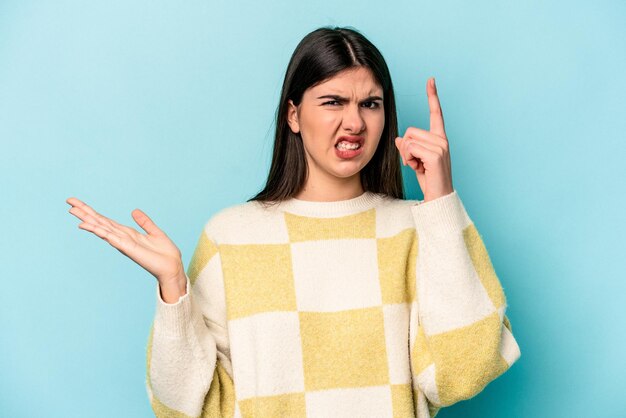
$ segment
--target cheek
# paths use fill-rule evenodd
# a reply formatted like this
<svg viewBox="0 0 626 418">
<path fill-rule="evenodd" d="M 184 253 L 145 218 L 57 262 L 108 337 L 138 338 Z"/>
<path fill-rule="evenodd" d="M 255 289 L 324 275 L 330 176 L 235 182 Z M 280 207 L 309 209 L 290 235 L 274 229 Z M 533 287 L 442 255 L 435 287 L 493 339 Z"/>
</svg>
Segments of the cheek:
<svg viewBox="0 0 626 418">
<path fill-rule="evenodd" d="M 383 132 L 385 120 L 384 119 L 384 113 L 382 112 L 376 115 L 372 115 L 368 121 L 368 127 L 370 131 L 373 135 L 375 133 L 378 135 Z"/>
<path fill-rule="evenodd" d="M 384 129 L 384 122 L 385 124 L 384 116 L 384 112 L 380 114 L 372 117 L 368 122 L 368 128 L 370 132 L 370 136 L 375 139 L 376 144 L 372 148 L 372 153 L 374 153 L 378 147 L 381 139 L 381 135 Z"/>
<path fill-rule="evenodd" d="M 385 120 L 385 114 L 383 109 L 377 119 L 378 120 L 379 128 L 381 132 L 384 128 Z"/>
<path fill-rule="evenodd" d="M 301 129 L 304 130 L 309 138 L 322 140 L 327 137 L 330 136 L 334 138 L 337 127 L 340 122 L 339 112 L 321 112 L 317 113 L 309 113 L 308 117 L 301 121 Z"/>
<path fill-rule="evenodd" d="M 317 122 L 319 125 L 319 127 L 328 133 L 329 132 L 334 135 L 334 132 L 339 124 L 341 123 L 341 119 L 340 112 L 325 112 L 318 118 Z"/>
</svg>

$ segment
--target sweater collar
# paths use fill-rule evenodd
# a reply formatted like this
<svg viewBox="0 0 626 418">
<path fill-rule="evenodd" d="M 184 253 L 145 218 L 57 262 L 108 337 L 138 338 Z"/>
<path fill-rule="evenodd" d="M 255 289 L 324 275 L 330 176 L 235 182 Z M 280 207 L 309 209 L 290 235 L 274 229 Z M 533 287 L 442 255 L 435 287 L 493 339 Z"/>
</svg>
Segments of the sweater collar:
<svg viewBox="0 0 626 418">
<path fill-rule="evenodd" d="M 277 208 L 282 211 L 303 216 L 328 217 L 346 215 L 357 213 L 370 209 L 376 206 L 378 202 L 382 200 L 384 196 L 383 194 L 366 191 L 359 196 L 349 199 L 334 201 L 310 201 L 298 199 L 294 197 L 288 199 L 281 202 Z"/>
</svg>

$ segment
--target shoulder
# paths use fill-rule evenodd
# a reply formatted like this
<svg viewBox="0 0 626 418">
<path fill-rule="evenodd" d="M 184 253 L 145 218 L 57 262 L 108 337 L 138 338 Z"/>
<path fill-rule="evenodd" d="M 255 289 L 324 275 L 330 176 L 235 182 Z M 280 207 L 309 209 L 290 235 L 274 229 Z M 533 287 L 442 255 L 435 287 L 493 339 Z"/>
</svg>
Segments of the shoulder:
<svg viewBox="0 0 626 418">
<path fill-rule="evenodd" d="M 251 201 L 223 208 L 212 215 L 205 224 L 204 229 L 209 238 L 218 244 L 277 244 L 289 242 L 288 234 L 283 213 L 278 207 L 271 206 L 267 207 L 256 201 Z M 408 228 L 414 228 L 411 207 L 419 203 L 421 201 L 394 198 L 381 193 L 375 207 L 375 220 L 378 237 L 392 236 Z"/>
<path fill-rule="evenodd" d="M 409 207 L 420 203 L 422 201 L 418 200 L 406 199 L 401 199 L 382 194 L 378 194 L 382 197 L 379 206 L 391 210 L 398 210 L 402 211 L 409 210 Z"/>
<path fill-rule="evenodd" d="M 272 208 L 266 208 L 256 201 L 251 201 L 234 205 L 221 209 L 212 215 L 205 224 L 204 229 L 207 235 L 218 244 L 239 243 L 248 242 L 250 243 L 257 242 L 262 236 L 271 237 L 275 234 L 280 223 L 280 214 Z"/>
<path fill-rule="evenodd" d="M 401 199 L 388 196 L 385 195 L 380 201 L 376 208 L 376 228 L 378 237 L 388 237 L 393 236 L 405 230 L 414 228 L 414 221 L 411 207 L 420 203 L 420 200 Z"/>
</svg>

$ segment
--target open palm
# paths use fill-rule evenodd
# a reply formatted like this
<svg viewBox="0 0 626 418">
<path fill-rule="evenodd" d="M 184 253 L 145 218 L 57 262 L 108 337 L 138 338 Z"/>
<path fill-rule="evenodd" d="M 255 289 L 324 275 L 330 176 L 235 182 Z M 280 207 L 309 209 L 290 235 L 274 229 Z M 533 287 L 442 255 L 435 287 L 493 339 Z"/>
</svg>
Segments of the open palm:
<svg viewBox="0 0 626 418">
<path fill-rule="evenodd" d="M 122 225 L 100 214 L 79 199 L 72 197 L 65 201 L 72 206 L 69 211 L 83 222 L 77 227 L 91 232 L 106 241 L 112 246 L 134 261 L 150 273 L 162 284 L 179 280 L 184 274 L 181 252 L 163 231 L 157 227 L 147 215 L 139 209 L 135 209 L 131 214 L 133 218 L 146 233 L 145 235 L 130 227 Z"/>
</svg>

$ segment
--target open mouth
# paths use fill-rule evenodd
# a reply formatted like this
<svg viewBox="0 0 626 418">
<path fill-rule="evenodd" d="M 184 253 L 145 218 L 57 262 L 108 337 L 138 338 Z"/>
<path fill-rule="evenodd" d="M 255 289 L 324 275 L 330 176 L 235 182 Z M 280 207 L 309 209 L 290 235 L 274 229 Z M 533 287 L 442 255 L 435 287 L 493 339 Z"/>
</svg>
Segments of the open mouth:
<svg viewBox="0 0 626 418">
<path fill-rule="evenodd" d="M 361 148 L 362 144 L 359 142 L 339 141 L 335 146 L 337 149 L 342 150 L 353 150 Z"/>
<path fill-rule="evenodd" d="M 336 149 L 344 151 L 348 150 L 356 150 L 362 147 L 364 143 L 365 138 L 361 136 L 341 136 L 337 141 L 335 145 Z"/>
</svg>

